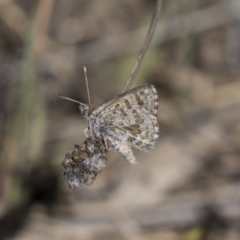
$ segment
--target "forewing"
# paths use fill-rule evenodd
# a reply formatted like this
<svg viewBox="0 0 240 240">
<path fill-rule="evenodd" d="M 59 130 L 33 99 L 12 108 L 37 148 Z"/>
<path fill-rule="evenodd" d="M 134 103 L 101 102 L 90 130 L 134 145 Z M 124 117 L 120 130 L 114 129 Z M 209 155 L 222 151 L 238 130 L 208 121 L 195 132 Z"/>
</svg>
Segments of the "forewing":
<svg viewBox="0 0 240 240">
<path fill-rule="evenodd" d="M 132 89 L 120 95 L 116 98 L 108 102 L 101 105 L 93 112 L 91 117 L 98 118 L 100 122 L 104 123 L 104 130 L 105 134 L 115 139 L 129 144 L 141 150 L 147 151 L 153 148 L 158 138 L 159 134 L 159 129 L 157 119 L 158 97 L 157 92 L 154 86 L 150 85 L 145 85 Z"/>
</svg>

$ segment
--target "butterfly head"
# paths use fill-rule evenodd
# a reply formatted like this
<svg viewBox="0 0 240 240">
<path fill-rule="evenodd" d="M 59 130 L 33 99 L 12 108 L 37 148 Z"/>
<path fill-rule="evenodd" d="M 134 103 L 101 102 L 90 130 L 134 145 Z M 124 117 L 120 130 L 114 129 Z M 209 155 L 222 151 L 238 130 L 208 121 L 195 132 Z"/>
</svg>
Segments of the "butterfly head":
<svg viewBox="0 0 240 240">
<path fill-rule="evenodd" d="M 79 109 L 83 117 L 87 120 L 90 115 L 92 111 L 91 107 L 87 105 L 83 104 L 80 104 L 79 107 Z"/>
<path fill-rule="evenodd" d="M 75 102 L 79 104 L 79 108 L 82 115 L 85 119 L 89 119 L 88 118 L 90 115 L 92 111 L 92 109 L 90 105 L 87 105 L 83 103 L 67 97 L 63 96 L 59 93 L 58 92 L 58 96 L 62 98 L 70 101 Z"/>
</svg>

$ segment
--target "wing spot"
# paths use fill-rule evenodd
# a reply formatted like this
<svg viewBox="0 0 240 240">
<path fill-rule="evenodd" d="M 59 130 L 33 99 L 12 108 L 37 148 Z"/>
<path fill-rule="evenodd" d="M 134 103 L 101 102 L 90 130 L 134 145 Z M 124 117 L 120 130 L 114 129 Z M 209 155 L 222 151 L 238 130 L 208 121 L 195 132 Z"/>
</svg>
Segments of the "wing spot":
<svg viewBox="0 0 240 240">
<path fill-rule="evenodd" d="M 137 113 L 137 112 L 134 108 L 132 111 L 133 114 Z"/>
<path fill-rule="evenodd" d="M 154 140 L 157 140 L 159 136 L 159 134 L 154 134 Z"/>
<path fill-rule="evenodd" d="M 149 89 L 146 88 L 144 91 L 144 94 L 148 94 L 149 93 Z"/>
<path fill-rule="evenodd" d="M 130 102 L 126 99 L 124 101 L 127 106 L 130 106 Z"/>
<path fill-rule="evenodd" d="M 139 134 L 141 134 L 141 130 L 138 128 L 141 127 L 137 124 L 132 124 L 134 125 L 127 126 L 123 128 L 125 129 L 131 133 L 131 134 L 135 136 Z"/>
<path fill-rule="evenodd" d="M 140 97 L 139 97 L 137 93 L 135 96 L 137 102 L 141 101 Z"/>
<path fill-rule="evenodd" d="M 130 136 L 130 138 L 129 136 L 127 140 L 131 143 L 135 140 L 134 138 Z"/>
<path fill-rule="evenodd" d="M 139 116 L 138 115 L 134 115 L 134 116 L 136 120 L 137 125 L 138 124 L 141 124 L 145 121 L 143 119 L 139 118 Z"/>
<path fill-rule="evenodd" d="M 123 117 L 127 117 L 128 116 L 124 110 L 122 109 L 120 109 L 121 115 Z"/>
</svg>

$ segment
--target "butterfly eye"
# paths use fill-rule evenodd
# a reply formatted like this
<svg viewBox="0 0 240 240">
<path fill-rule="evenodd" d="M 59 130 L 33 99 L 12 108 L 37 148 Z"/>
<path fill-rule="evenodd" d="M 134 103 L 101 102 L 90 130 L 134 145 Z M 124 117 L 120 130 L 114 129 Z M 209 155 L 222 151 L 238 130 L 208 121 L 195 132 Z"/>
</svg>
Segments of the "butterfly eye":
<svg viewBox="0 0 240 240">
<path fill-rule="evenodd" d="M 79 108 L 81 113 L 84 118 L 87 118 L 88 117 L 90 112 L 90 108 L 88 106 L 84 105 L 80 105 Z"/>
<path fill-rule="evenodd" d="M 88 109 L 83 109 L 82 113 L 85 117 L 88 113 Z"/>
</svg>

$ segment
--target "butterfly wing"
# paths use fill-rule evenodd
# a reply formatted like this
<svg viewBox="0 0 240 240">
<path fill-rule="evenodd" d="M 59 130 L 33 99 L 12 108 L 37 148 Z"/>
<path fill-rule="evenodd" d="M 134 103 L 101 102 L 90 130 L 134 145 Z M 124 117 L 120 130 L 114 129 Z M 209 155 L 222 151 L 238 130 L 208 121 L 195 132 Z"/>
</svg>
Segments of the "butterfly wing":
<svg viewBox="0 0 240 240">
<path fill-rule="evenodd" d="M 158 98 L 157 92 L 154 86 L 150 85 L 144 85 L 130 90 L 120 95 L 114 99 L 101 105 L 93 111 L 89 121 L 92 125 L 93 132 L 97 135 L 101 134 L 102 137 L 109 142 L 115 142 L 119 145 L 122 144 L 128 146 L 133 146 L 143 151 L 147 151 L 153 148 L 159 136 L 159 128 L 157 120 Z"/>
</svg>

